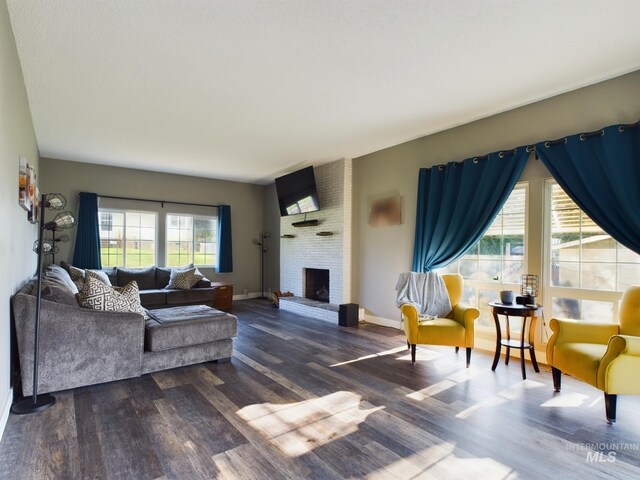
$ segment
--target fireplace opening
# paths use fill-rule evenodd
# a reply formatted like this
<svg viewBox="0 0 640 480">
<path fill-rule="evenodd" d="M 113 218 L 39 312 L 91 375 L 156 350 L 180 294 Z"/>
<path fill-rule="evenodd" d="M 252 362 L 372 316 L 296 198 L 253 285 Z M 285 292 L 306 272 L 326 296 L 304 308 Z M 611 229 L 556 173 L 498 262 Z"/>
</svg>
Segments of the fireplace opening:
<svg viewBox="0 0 640 480">
<path fill-rule="evenodd" d="M 329 287 L 329 269 L 321 269 L 305 268 L 305 297 L 309 299 L 327 303 L 329 303 L 330 294 Z"/>
</svg>

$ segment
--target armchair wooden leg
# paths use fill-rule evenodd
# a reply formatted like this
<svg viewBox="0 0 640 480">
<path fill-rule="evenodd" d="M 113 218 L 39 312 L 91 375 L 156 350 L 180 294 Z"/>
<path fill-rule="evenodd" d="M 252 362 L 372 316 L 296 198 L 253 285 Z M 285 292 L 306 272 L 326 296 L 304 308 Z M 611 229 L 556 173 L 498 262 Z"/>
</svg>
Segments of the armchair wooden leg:
<svg viewBox="0 0 640 480">
<path fill-rule="evenodd" d="M 458 353 L 459 352 L 459 348 L 457 345 L 455 348 L 455 352 Z"/>
<path fill-rule="evenodd" d="M 552 374 L 554 387 L 554 391 L 556 392 L 560 392 L 561 388 L 561 378 L 562 372 L 558 369 L 554 367 L 552 367 Z"/>
<path fill-rule="evenodd" d="M 471 354 L 472 349 L 471 347 L 467 347 L 466 350 L 466 367 L 468 368 L 470 364 Z"/>
<path fill-rule="evenodd" d="M 415 364 L 416 352 L 416 344 L 412 344 L 411 347 L 411 355 L 412 363 Z"/>
<path fill-rule="evenodd" d="M 410 344 L 408 340 L 407 341 L 407 348 L 410 349 Z"/>
<path fill-rule="evenodd" d="M 617 395 L 613 395 L 604 393 L 607 422 L 610 424 L 616 423 L 616 413 L 617 399 Z"/>
</svg>

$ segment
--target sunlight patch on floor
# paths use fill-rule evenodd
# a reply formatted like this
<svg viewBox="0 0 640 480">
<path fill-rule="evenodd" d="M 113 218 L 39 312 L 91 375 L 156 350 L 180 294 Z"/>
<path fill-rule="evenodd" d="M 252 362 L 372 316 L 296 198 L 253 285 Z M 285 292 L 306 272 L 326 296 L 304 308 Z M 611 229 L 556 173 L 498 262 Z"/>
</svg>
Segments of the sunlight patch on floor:
<svg viewBox="0 0 640 480">
<path fill-rule="evenodd" d="M 425 361 L 431 361 L 439 358 L 443 356 L 443 354 L 432 350 L 421 348 L 416 348 L 416 362 Z M 405 350 L 409 353 L 403 356 L 397 357 L 396 360 L 403 361 L 411 362 L 411 356 L 410 351 L 405 348 L 400 350 Z"/>
<path fill-rule="evenodd" d="M 317 447 L 346 436 L 356 431 L 360 423 L 364 422 L 370 414 L 385 407 L 375 407 L 367 409 L 360 408 L 361 397 L 354 393 L 346 391 L 340 391 L 325 396 L 300 402 L 281 404 L 266 403 L 250 405 L 241 409 L 236 413 L 250 426 L 259 432 L 274 445 L 285 454 L 291 457 L 296 457 L 310 452 Z"/>
<path fill-rule="evenodd" d="M 387 465 L 376 471 L 369 474 L 364 478 L 373 480 L 393 478 L 416 479 L 463 478 L 509 480 L 518 478 L 517 473 L 507 466 L 489 457 L 480 458 L 470 457 L 463 452 L 464 457 L 455 454 L 456 446 L 451 443 L 445 443 L 426 448 L 414 454 L 400 458 L 396 461 Z"/>
<path fill-rule="evenodd" d="M 414 400 L 420 401 L 437 394 L 450 388 L 458 385 L 484 373 L 481 370 L 472 368 L 464 368 L 463 370 L 454 373 L 442 380 L 434 384 L 419 390 L 406 394 L 405 396 Z"/>
<path fill-rule="evenodd" d="M 541 404 L 542 407 L 555 407 L 557 408 L 578 407 L 584 404 L 590 397 L 586 395 L 578 393 L 570 393 L 557 394 L 552 398 Z"/>
<path fill-rule="evenodd" d="M 337 363 L 330 365 L 330 367 L 335 367 L 348 364 L 357 362 L 378 357 L 394 354 L 406 349 L 403 347 L 396 348 L 380 352 L 364 356 L 351 360 L 346 361 Z"/>
<path fill-rule="evenodd" d="M 527 379 L 516 383 L 509 387 L 486 399 L 481 401 L 462 411 L 457 414 L 455 418 L 465 418 L 481 410 L 503 404 L 509 401 L 516 400 L 522 396 L 525 390 L 529 389 L 545 387 L 545 384 Z"/>
</svg>

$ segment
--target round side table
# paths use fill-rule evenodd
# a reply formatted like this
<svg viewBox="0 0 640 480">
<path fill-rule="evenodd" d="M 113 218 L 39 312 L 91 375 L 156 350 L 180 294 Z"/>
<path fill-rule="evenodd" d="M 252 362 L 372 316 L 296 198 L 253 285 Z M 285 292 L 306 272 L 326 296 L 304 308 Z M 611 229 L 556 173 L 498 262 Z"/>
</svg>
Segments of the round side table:
<svg viewBox="0 0 640 480">
<path fill-rule="evenodd" d="M 540 371 L 535 357 L 534 340 L 535 327 L 538 315 L 542 313 L 542 305 L 536 305 L 504 304 L 497 302 L 490 302 L 489 305 L 494 318 L 496 330 L 496 349 L 492 369 L 494 372 L 499 362 L 501 351 L 501 347 L 505 345 L 506 349 L 505 365 L 509 363 L 510 352 L 511 348 L 519 349 L 521 353 L 521 360 L 522 378 L 526 380 L 525 361 L 525 350 L 529 351 L 531 361 L 536 372 Z M 520 339 L 511 339 L 509 316 L 522 318 L 522 325 Z M 506 315 L 506 339 L 502 340 L 502 334 L 499 315 Z M 527 325 L 529 319 L 528 337 L 526 339 Z"/>
</svg>

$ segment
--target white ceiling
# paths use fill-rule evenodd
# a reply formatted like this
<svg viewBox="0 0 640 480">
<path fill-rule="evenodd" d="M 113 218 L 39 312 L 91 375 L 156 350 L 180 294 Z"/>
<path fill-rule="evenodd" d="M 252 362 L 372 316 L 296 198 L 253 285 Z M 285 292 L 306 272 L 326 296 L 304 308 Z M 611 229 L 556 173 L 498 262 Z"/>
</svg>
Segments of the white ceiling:
<svg viewBox="0 0 640 480">
<path fill-rule="evenodd" d="M 414 0 L 290 1 L 244 0 L 7 0 L 41 156 L 259 183 L 301 166 L 354 157 L 626 73 L 640 68 L 640 0 L 599 0 Z"/>
</svg>

